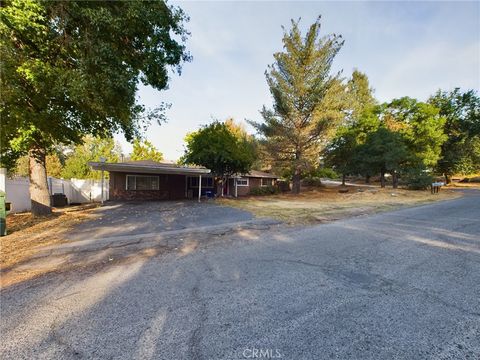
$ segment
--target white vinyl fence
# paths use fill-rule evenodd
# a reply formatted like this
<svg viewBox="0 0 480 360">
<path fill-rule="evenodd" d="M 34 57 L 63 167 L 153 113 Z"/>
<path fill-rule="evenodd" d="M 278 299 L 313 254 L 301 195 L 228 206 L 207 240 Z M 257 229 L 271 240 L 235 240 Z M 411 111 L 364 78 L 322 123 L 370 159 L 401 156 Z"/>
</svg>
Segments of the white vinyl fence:
<svg viewBox="0 0 480 360">
<path fill-rule="evenodd" d="M 48 184 L 51 195 L 58 193 L 65 194 L 69 204 L 78 203 L 101 202 L 101 180 L 83 179 L 75 179 L 67 180 L 48 177 Z M 24 177 L 17 177 L 12 179 L 6 178 L 6 201 L 12 203 L 12 213 L 26 211 L 30 211 L 30 202 L 29 179 Z M 104 181 L 104 200 L 108 200 L 108 179 Z"/>
<path fill-rule="evenodd" d="M 11 212 L 20 212 L 30 210 L 30 204 L 29 182 L 28 178 L 18 177 L 19 178 L 6 179 L 6 201 L 12 203 Z"/>
</svg>

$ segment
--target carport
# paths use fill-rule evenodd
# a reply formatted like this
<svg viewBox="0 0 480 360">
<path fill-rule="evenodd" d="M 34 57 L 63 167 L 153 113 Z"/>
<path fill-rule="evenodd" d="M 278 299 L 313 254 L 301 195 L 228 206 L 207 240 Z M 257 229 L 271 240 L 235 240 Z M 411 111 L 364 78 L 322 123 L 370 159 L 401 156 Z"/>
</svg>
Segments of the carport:
<svg viewBox="0 0 480 360">
<path fill-rule="evenodd" d="M 192 199 L 196 197 L 200 200 L 202 196 L 206 195 L 209 191 L 213 191 L 214 182 L 210 170 L 203 167 L 198 167 L 184 166 L 167 163 L 163 163 L 148 160 L 144 161 L 133 161 L 117 163 L 95 162 L 89 162 L 89 164 L 94 170 L 109 171 L 109 200 L 167 200 Z"/>
</svg>

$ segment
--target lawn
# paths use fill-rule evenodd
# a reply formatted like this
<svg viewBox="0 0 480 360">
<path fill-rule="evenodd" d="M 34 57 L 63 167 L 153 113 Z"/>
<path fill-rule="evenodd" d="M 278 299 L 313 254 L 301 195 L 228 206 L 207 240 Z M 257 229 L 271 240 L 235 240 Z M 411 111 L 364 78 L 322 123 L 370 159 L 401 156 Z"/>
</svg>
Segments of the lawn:
<svg viewBox="0 0 480 360">
<path fill-rule="evenodd" d="M 443 188 L 439 194 L 432 195 L 429 191 L 417 191 L 401 189 L 351 186 L 342 187 L 335 185 L 307 189 L 298 195 L 286 194 L 267 196 L 248 197 L 237 199 L 220 199 L 219 201 L 225 205 L 236 207 L 249 211 L 260 217 L 268 217 L 280 220 L 292 225 L 301 224 L 308 224 L 331 221 L 354 216 L 369 214 L 437 201 L 456 198 L 462 196 L 461 192 Z M 348 193 L 340 193 L 339 188 L 348 189 Z"/>
</svg>

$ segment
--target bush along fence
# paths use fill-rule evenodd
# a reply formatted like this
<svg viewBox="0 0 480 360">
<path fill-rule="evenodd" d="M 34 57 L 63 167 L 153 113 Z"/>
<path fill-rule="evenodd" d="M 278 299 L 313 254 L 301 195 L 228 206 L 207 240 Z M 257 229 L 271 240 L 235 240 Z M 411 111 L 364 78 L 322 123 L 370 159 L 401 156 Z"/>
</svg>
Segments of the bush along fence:
<svg viewBox="0 0 480 360">
<path fill-rule="evenodd" d="M 59 194 L 63 194 L 67 199 L 68 204 L 80 204 L 92 202 L 101 202 L 101 180 L 85 179 L 72 179 L 68 180 L 49 177 L 48 180 L 50 195 Z M 28 178 L 22 177 L 6 178 L 6 201 L 11 203 L 11 213 L 29 211 L 31 205 L 29 187 L 30 183 Z M 104 200 L 108 200 L 108 181 L 104 182 Z"/>
</svg>

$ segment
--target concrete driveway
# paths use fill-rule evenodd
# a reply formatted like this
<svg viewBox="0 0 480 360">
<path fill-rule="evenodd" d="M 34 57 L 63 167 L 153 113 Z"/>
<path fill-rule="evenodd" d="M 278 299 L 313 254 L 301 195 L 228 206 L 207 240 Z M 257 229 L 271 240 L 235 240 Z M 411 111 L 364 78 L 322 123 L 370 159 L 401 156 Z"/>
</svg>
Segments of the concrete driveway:
<svg viewBox="0 0 480 360">
<path fill-rule="evenodd" d="M 96 219 L 83 223 L 71 233 L 70 240 L 88 240 L 108 237 L 123 236 L 179 230 L 192 229 L 199 227 L 211 226 L 241 222 L 253 219 L 252 213 L 229 207 L 216 205 L 214 201 L 204 201 L 200 203 L 196 201 L 148 201 L 138 202 L 133 201 L 129 202 L 108 202 L 103 206 L 95 210 Z"/>
<path fill-rule="evenodd" d="M 330 359 L 479 359 L 480 353 L 480 193 L 473 191 L 461 199 L 306 228 L 280 227 L 262 231 L 251 230 L 236 234 L 227 234 L 214 244 L 206 243 L 190 252 L 171 252 L 107 267 L 55 274 L 3 290 L 2 295 L 0 358 L 73 359 Z"/>
</svg>

